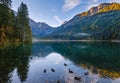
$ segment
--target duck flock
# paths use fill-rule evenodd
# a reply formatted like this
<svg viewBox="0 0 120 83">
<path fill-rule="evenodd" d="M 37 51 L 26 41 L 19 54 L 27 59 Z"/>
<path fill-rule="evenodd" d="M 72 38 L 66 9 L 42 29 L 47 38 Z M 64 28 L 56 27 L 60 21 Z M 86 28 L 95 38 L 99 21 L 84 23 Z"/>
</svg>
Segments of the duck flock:
<svg viewBox="0 0 120 83">
<path fill-rule="evenodd" d="M 76 76 L 74 76 L 74 80 L 81 82 L 81 79 L 83 78 Z M 68 70 L 68 73 L 74 74 L 74 71 L 70 69 L 66 69 Z M 51 72 L 53 72 L 54 74 L 55 70 L 54 68 L 53 68 L 51 68 Z M 84 75 L 89 75 L 89 72 L 85 72 Z M 43 72 L 46 73 L 47 73 L 47 69 L 44 69 Z M 59 81 L 61 80 L 58 80 L 57 83 L 63 83 Z M 64 65 L 64 66 L 68 66 L 65 62 Z"/>
</svg>

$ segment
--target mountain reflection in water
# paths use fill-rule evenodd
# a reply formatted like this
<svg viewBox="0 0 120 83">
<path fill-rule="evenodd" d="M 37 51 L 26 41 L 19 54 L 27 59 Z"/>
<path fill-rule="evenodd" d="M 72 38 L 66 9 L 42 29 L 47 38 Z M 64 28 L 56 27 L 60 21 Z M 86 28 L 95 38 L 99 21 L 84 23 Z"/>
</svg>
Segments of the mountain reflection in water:
<svg viewBox="0 0 120 83">
<path fill-rule="evenodd" d="M 9 82 L 16 83 L 22 83 L 20 82 L 29 83 L 58 83 L 56 82 L 65 83 L 120 83 L 120 43 L 105 43 L 98 42 L 94 43 L 90 42 L 89 43 L 85 42 L 48 42 L 44 43 L 40 42 L 38 43 L 34 43 L 30 46 L 31 45 L 18 46 L 14 46 L 1 50 L 0 51 L 1 55 L 0 56 L 0 83 L 11 83 Z M 69 72 L 72 71 L 73 73 Z"/>
</svg>

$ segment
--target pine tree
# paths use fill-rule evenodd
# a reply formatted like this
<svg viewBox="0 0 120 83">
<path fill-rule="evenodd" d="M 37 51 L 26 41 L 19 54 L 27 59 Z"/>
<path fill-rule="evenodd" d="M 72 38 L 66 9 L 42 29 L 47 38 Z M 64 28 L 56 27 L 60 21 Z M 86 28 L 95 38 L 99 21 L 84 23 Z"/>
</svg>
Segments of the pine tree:
<svg viewBox="0 0 120 83">
<path fill-rule="evenodd" d="M 10 23 L 11 15 L 10 17 L 11 13 L 11 9 L 10 9 L 12 1 L 10 0 L 0 0 L 0 27 L 2 27 L 2 25 L 6 26 L 10 24 L 9 21 Z"/>
<path fill-rule="evenodd" d="M 0 44 L 3 45 L 6 43 L 9 43 L 7 42 L 11 41 L 13 32 L 12 21 L 12 16 L 11 3 L 13 1 L 9 0 L 0 0 Z"/>
<path fill-rule="evenodd" d="M 26 5 L 25 3 L 24 5 L 23 1 L 18 9 L 18 13 L 16 19 L 17 24 L 16 22 L 18 30 L 20 40 L 23 42 L 29 41 L 28 40 L 30 39 L 27 40 L 27 36 L 31 34 L 31 31 L 29 25 L 29 19 L 28 14 L 29 16 L 28 11 L 28 9 Z"/>
<path fill-rule="evenodd" d="M 12 1 L 10 0 L 0 0 L 0 3 L 5 6 L 9 8 L 11 7 L 11 5 Z"/>
<path fill-rule="evenodd" d="M 9 19 L 9 11 L 4 5 L 0 4 L 0 27 L 2 27 L 2 25 L 8 25 Z"/>
</svg>

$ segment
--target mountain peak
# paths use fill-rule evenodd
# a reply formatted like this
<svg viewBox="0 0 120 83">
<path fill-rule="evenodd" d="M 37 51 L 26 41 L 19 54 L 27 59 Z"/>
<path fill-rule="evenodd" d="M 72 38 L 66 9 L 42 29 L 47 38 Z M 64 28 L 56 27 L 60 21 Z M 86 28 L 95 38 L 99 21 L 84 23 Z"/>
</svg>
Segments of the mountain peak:
<svg viewBox="0 0 120 83">
<path fill-rule="evenodd" d="M 54 28 L 50 26 L 44 22 L 35 22 L 34 20 L 30 19 L 30 26 L 32 30 L 33 36 L 40 37 L 46 34 L 51 34 L 49 33 L 53 32 Z"/>
</svg>

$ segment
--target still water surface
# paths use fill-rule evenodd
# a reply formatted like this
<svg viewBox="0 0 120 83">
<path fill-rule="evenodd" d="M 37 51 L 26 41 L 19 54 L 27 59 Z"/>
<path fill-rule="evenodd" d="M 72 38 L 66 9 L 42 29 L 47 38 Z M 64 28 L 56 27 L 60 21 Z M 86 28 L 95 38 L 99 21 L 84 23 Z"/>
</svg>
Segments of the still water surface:
<svg viewBox="0 0 120 83">
<path fill-rule="evenodd" d="M 90 43 L 84 42 L 48 42 L 46 43 L 40 42 L 36 43 L 34 43 L 30 46 L 31 45 L 17 46 L 11 46 L 3 50 L 0 50 L 1 55 L 0 56 L 0 83 L 120 83 L 120 43 L 116 43 L 100 42 L 93 43 L 89 42 Z"/>
</svg>

